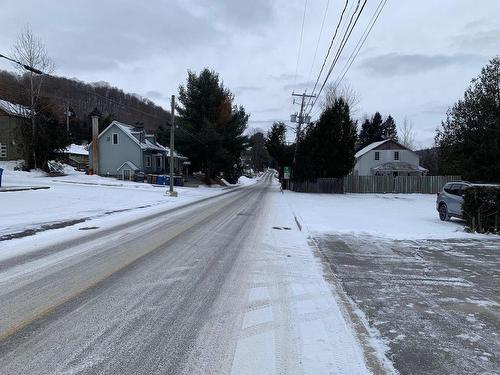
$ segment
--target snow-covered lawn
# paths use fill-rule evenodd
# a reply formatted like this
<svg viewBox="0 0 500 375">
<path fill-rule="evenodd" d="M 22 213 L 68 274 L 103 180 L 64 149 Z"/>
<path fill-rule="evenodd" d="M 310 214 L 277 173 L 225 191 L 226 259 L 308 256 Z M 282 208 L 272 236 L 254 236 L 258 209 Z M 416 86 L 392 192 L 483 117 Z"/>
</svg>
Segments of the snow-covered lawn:
<svg viewBox="0 0 500 375">
<path fill-rule="evenodd" d="M 309 194 L 286 191 L 285 196 L 291 208 L 297 217 L 302 220 L 307 229 L 312 232 L 321 232 L 367 234 L 375 236 L 396 239 L 402 239 L 486 237 L 464 232 L 464 222 L 454 219 L 449 222 L 441 222 L 435 208 L 436 195 L 421 194 Z"/>
<path fill-rule="evenodd" d="M 48 225 L 65 221 L 83 219 L 91 220 L 105 217 L 116 216 L 116 212 L 140 213 L 146 214 L 153 209 L 165 209 L 209 196 L 221 193 L 222 187 L 207 188 L 201 186 L 197 188 L 176 187 L 179 196 L 174 198 L 167 195 L 168 186 L 159 187 L 144 183 L 122 181 L 112 178 L 86 175 L 71 168 L 66 168 L 68 175 L 60 177 L 48 177 L 41 171 L 27 172 L 13 171 L 14 162 L 2 162 L 0 168 L 4 168 L 2 186 L 48 186 L 50 189 L 9 192 L 0 192 L 0 236 L 32 229 L 37 229 L 44 225 Z"/>
</svg>

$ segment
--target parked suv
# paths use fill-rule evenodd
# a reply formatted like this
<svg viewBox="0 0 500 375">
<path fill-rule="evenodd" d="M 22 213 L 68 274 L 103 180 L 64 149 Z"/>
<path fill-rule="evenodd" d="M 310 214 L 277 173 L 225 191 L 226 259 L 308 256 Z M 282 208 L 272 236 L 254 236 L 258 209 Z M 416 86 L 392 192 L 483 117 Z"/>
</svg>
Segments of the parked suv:
<svg viewBox="0 0 500 375">
<path fill-rule="evenodd" d="M 448 221 L 451 217 L 455 217 L 462 218 L 463 216 L 462 203 L 463 205 L 463 198 L 465 190 L 469 188 L 473 184 L 466 182 L 452 182 L 445 184 L 441 192 L 437 193 L 436 208 L 442 221 Z"/>
</svg>

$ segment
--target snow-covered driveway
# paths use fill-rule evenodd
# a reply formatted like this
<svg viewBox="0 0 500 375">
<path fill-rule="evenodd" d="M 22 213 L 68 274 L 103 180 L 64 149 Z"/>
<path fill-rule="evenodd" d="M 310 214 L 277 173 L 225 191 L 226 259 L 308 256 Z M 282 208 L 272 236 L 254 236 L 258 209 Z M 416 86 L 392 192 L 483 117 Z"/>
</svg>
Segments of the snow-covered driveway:
<svg viewBox="0 0 500 375">
<path fill-rule="evenodd" d="M 290 207 L 301 221 L 316 244 L 324 261 L 347 296 L 347 304 L 364 324 L 368 335 L 385 343 L 386 355 L 401 374 L 495 374 L 500 367 L 500 240 L 500 236 L 477 235 L 465 232 L 461 221 L 440 222 L 434 207 L 435 195 L 376 195 L 372 194 L 326 195 L 303 194 L 286 192 L 285 196 Z"/>
</svg>

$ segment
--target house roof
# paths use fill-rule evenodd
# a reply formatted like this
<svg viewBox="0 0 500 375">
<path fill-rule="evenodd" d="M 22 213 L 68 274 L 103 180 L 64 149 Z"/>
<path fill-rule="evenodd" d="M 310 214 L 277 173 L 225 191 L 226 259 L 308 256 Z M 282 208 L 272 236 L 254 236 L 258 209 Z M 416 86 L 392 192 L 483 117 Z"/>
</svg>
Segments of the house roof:
<svg viewBox="0 0 500 375">
<path fill-rule="evenodd" d="M 355 154 L 355 158 L 358 158 L 372 150 L 377 147 L 389 141 L 389 139 L 385 139 L 387 140 L 384 140 L 372 143 L 360 150 Z"/>
<path fill-rule="evenodd" d="M 135 170 L 139 170 L 139 169 L 134 163 L 130 161 L 127 161 L 125 162 L 118 168 L 117 169 L 118 172 L 123 166 L 128 165 L 131 169 L 135 171 Z"/>
<path fill-rule="evenodd" d="M 372 168 L 370 168 L 374 171 L 396 171 L 411 172 L 420 171 L 425 172 L 429 170 L 420 166 L 411 164 L 406 162 L 389 162 L 377 166 Z"/>
<path fill-rule="evenodd" d="M 27 107 L 4 100 L 0 99 L 0 109 L 9 115 L 12 116 L 27 118 L 30 116 L 30 111 Z"/>
<path fill-rule="evenodd" d="M 114 120 L 105 130 L 100 133 L 98 137 L 101 138 L 108 129 L 114 125 L 118 127 L 123 132 L 134 142 L 143 150 L 149 150 L 153 151 L 166 152 L 167 156 L 170 156 L 170 149 L 162 145 L 157 142 L 151 142 L 150 138 L 155 136 L 152 134 L 145 134 L 144 141 L 140 142 L 138 137 L 134 136 L 134 134 L 139 134 L 142 132 L 136 130 L 136 127 Z M 174 157 L 181 159 L 188 159 L 180 154 L 174 151 Z"/>
<path fill-rule="evenodd" d="M 79 145 L 75 144 L 70 144 L 64 151 L 64 153 L 70 154 L 81 155 L 89 155 L 89 152 L 86 146 Z"/>
<path fill-rule="evenodd" d="M 398 146 L 402 149 L 410 151 L 414 153 L 416 153 L 414 151 L 410 149 L 391 139 L 386 139 L 384 140 L 372 143 L 360 150 L 354 155 L 356 159 L 364 155 L 370 151 L 374 150 L 387 143 L 393 143 Z"/>
</svg>

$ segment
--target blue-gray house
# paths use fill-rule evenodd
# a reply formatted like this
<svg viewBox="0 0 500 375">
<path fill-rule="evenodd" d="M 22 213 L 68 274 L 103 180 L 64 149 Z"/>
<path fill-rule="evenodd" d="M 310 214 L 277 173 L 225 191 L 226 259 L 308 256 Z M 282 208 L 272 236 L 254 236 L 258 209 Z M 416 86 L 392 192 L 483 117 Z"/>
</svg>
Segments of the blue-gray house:
<svg viewBox="0 0 500 375">
<path fill-rule="evenodd" d="M 125 180 L 131 179 L 136 172 L 143 172 L 147 174 L 158 174 L 167 173 L 169 169 L 169 165 L 170 149 L 158 143 L 154 135 L 145 133 L 144 128 L 131 126 L 114 120 L 106 129 L 99 134 L 98 139 L 98 169 L 97 174 L 105 176 L 114 176 L 119 177 Z M 175 170 L 182 172 L 183 162 L 188 159 L 174 152 L 174 160 Z M 89 165 L 93 166 L 93 146 L 91 142 L 89 146 Z"/>
</svg>

